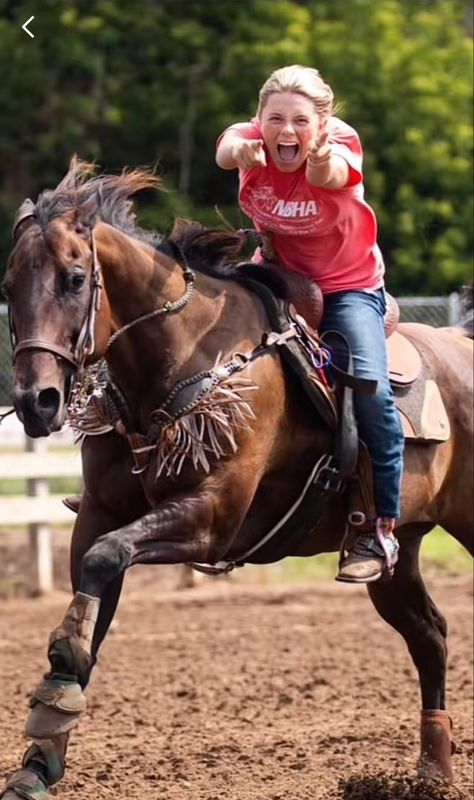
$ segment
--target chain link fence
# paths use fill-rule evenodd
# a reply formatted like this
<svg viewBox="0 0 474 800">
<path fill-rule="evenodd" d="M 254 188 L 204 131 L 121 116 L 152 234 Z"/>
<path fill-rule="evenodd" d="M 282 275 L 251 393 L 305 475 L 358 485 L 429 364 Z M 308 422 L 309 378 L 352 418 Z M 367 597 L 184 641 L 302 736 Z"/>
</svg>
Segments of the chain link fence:
<svg viewBox="0 0 474 800">
<path fill-rule="evenodd" d="M 400 308 L 400 321 L 405 322 L 418 322 L 428 324 L 437 327 L 455 325 L 461 316 L 461 302 L 458 293 L 443 297 L 402 297 L 396 298 Z M 10 339 L 8 329 L 8 314 L 6 305 L 0 305 L 0 406 L 10 406 L 12 401 L 12 380 Z"/>
</svg>

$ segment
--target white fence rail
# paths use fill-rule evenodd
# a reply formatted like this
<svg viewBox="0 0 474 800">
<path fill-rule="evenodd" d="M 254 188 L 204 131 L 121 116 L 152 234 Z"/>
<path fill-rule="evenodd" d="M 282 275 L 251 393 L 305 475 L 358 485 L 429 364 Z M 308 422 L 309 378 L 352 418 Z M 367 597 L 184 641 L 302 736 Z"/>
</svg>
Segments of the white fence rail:
<svg viewBox="0 0 474 800">
<path fill-rule="evenodd" d="M 59 524 L 72 527 L 75 515 L 61 503 L 63 495 L 50 494 L 50 480 L 56 478 L 70 478 L 80 480 L 81 474 L 80 450 L 57 452 L 55 448 L 73 445 L 72 435 L 69 431 L 54 435 L 48 439 L 31 439 L 25 436 L 22 426 L 15 417 L 7 417 L 0 428 L 0 479 L 4 493 L 0 494 L 0 530 L 12 531 L 19 526 L 28 528 L 32 570 L 33 590 L 43 594 L 53 588 L 52 525 Z M 22 490 L 17 493 L 9 493 L 9 482 L 22 480 Z"/>
<path fill-rule="evenodd" d="M 79 447 L 72 450 L 73 436 L 67 429 L 46 439 L 30 439 L 25 436 L 23 428 L 15 416 L 9 416 L 0 427 L 0 480 L 4 494 L 0 492 L 0 533 L 6 533 L 8 538 L 14 537 L 17 530 L 26 528 L 28 532 L 29 557 L 32 594 L 44 594 L 54 589 L 53 566 L 53 541 L 55 534 L 52 526 L 60 525 L 72 530 L 75 515 L 62 504 L 63 494 L 53 494 L 50 490 L 50 481 L 59 478 L 76 479 L 79 487 L 82 474 Z M 184 563 L 177 571 L 176 588 L 190 588 L 203 578 Z M 23 481 L 21 492 L 16 494 L 9 493 L 9 481 Z M 8 409 L 0 408 L 0 413 Z"/>
</svg>

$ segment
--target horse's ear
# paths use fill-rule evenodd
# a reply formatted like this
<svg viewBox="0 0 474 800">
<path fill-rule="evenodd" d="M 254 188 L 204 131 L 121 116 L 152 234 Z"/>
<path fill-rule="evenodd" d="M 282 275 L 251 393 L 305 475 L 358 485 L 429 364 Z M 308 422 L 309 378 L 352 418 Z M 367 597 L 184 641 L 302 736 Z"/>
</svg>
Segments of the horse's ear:
<svg viewBox="0 0 474 800">
<path fill-rule="evenodd" d="M 75 221 L 76 228 L 80 232 L 85 229 L 89 230 L 93 228 L 97 220 L 100 202 L 99 196 L 97 191 L 94 191 L 78 205 L 75 215 Z"/>
<path fill-rule="evenodd" d="M 19 239 L 22 234 L 31 224 L 35 222 L 35 205 L 31 199 L 27 198 L 23 202 L 16 213 L 12 229 L 12 234 L 15 241 Z"/>
</svg>

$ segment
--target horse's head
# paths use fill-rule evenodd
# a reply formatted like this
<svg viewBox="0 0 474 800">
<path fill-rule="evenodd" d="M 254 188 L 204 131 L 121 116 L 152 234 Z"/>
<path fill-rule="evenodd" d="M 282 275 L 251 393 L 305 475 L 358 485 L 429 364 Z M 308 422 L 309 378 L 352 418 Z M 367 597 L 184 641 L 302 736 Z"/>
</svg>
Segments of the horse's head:
<svg viewBox="0 0 474 800">
<path fill-rule="evenodd" d="M 9 305 L 14 367 L 14 406 L 27 434 L 34 437 L 47 435 L 63 426 L 72 377 L 94 347 L 95 316 L 100 302 L 100 272 L 95 251 L 93 232 L 97 202 L 92 196 L 88 202 L 72 208 L 66 203 L 61 208 L 61 194 L 52 205 L 45 194 L 36 205 L 27 200 L 18 212 L 14 230 L 16 245 L 9 259 L 3 286 Z"/>
<path fill-rule="evenodd" d="M 168 241 L 137 226 L 130 198 L 139 190 L 160 188 L 160 178 L 147 169 L 124 170 L 120 175 L 91 176 L 95 167 L 74 157 L 66 174 L 55 190 L 43 192 L 35 204 L 28 200 L 19 208 L 14 225 L 15 246 L 8 263 L 3 288 L 9 302 L 10 328 L 13 346 L 15 409 L 30 437 L 45 436 L 61 428 L 65 420 L 69 393 L 73 376 L 86 365 L 103 356 L 111 342 L 112 327 L 124 330 L 130 326 L 121 322 L 123 307 L 127 307 L 126 318 L 131 299 L 128 289 L 138 283 L 137 295 L 146 293 L 148 284 L 135 269 L 138 254 L 155 275 L 158 271 L 157 247 L 171 264 L 179 257 L 181 265 L 189 259 L 211 267 L 231 258 L 236 259 L 244 243 L 241 235 L 227 231 L 207 231 L 200 226 L 180 221 Z M 109 307 L 109 291 L 102 291 L 102 272 L 96 248 L 98 244 L 111 299 Z M 148 299 L 146 308 L 131 307 L 132 320 L 149 310 Z M 137 241 L 148 246 L 146 258 L 143 249 L 137 249 Z M 121 292 L 117 288 L 117 275 L 122 275 Z M 181 266 L 178 277 L 179 291 L 182 292 Z M 111 235 L 111 229 L 120 232 L 120 237 Z M 163 268 L 168 280 L 169 265 Z M 117 310 L 117 296 L 122 300 Z"/>
</svg>

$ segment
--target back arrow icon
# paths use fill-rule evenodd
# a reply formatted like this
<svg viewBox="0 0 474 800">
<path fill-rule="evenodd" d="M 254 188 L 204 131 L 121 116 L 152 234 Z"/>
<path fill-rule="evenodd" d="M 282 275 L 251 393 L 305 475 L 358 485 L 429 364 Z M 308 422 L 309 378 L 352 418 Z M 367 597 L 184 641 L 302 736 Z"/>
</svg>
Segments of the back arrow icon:
<svg viewBox="0 0 474 800">
<path fill-rule="evenodd" d="M 27 28 L 28 24 L 33 21 L 35 17 L 33 16 L 32 16 L 22 25 L 22 29 L 32 38 L 35 38 L 33 33 Z"/>
</svg>

